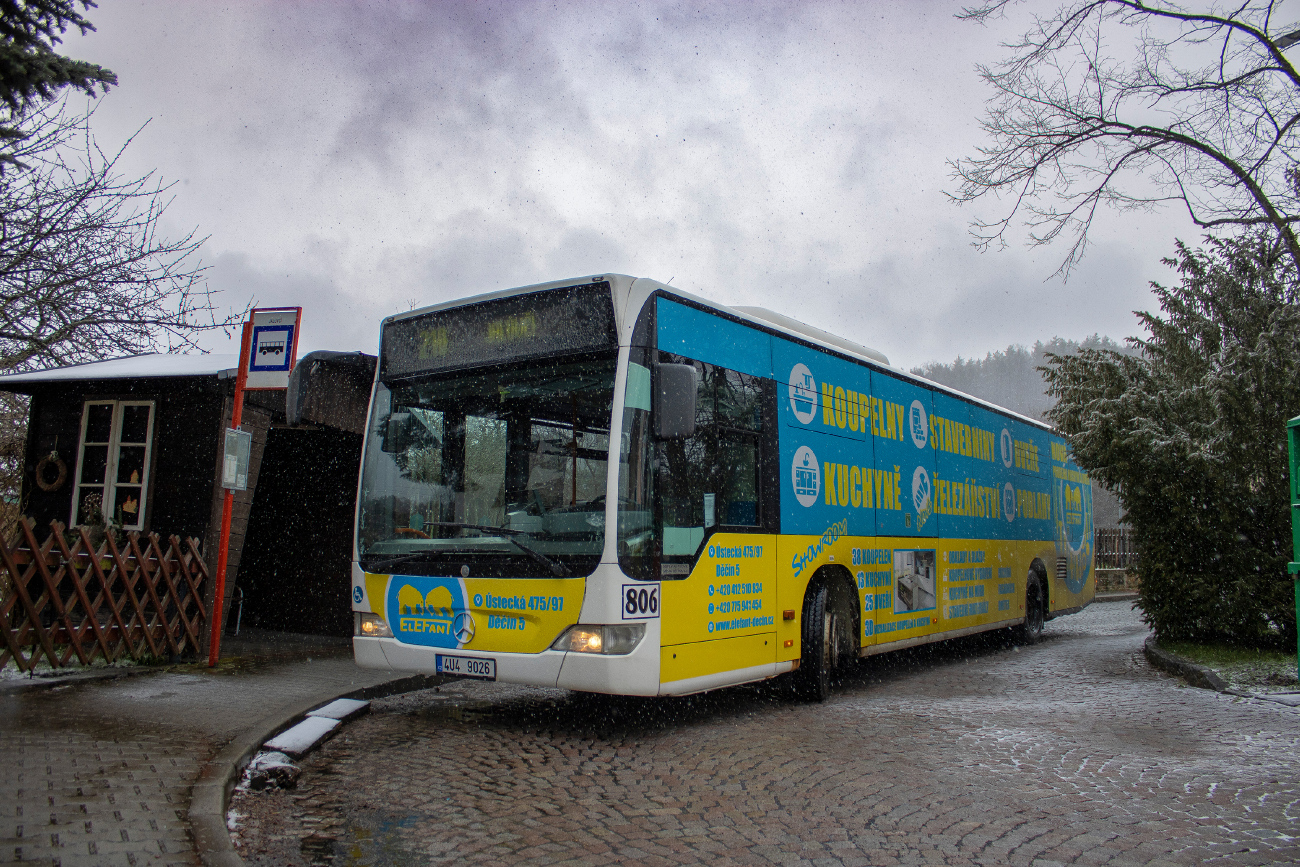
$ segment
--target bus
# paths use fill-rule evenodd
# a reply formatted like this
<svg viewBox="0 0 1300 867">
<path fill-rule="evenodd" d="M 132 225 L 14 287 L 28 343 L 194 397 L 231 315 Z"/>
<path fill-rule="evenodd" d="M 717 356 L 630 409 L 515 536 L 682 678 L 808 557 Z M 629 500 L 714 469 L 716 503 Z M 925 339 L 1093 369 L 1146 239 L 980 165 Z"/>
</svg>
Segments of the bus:
<svg viewBox="0 0 1300 867">
<path fill-rule="evenodd" d="M 824 700 L 841 666 L 860 657 L 995 629 L 1014 629 L 1025 642 L 1038 638 L 1045 620 L 1082 609 L 1094 599 L 1092 506 L 1089 480 L 1051 427 L 896 368 L 879 352 L 762 308 L 723 306 L 653 280 L 608 274 L 530 286 L 428 307 L 384 319 L 358 491 L 352 589 L 355 660 L 364 667 L 637 696 L 684 695 L 786 675 L 801 696 Z"/>
</svg>

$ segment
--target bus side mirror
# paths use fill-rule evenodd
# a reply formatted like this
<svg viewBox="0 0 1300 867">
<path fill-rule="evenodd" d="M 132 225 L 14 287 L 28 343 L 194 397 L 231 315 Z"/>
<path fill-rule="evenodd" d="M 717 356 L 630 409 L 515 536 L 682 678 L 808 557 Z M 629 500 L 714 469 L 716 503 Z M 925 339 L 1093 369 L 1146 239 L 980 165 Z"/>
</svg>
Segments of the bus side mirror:
<svg viewBox="0 0 1300 867">
<path fill-rule="evenodd" d="M 385 426 L 381 449 L 384 453 L 399 453 L 405 451 L 410 444 L 409 428 L 410 412 L 393 412 L 389 417 Z"/>
<path fill-rule="evenodd" d="M 697 385 L 694 365 L 657 363 L 654 366 L 653 411 L 655 422 L 655 435 L 661 439 L 681 439 L 691 436 L 695 430 Z"/>
</svg>

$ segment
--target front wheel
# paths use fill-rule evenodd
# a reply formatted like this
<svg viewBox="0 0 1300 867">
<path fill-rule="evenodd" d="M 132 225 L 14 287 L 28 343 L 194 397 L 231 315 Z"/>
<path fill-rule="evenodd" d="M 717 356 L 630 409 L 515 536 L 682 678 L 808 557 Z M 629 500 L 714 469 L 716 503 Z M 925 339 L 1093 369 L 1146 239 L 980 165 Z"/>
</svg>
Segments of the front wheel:
<svg viewBox="0 0 1300 867">
<path fill-rule="evenodd" d="M 823 585 L 812 591 L 805 601 L 801 633 L 802 647 L 802 657 L 797 674 L 798 694 L 807 701 L 824 701 L 830 693 L 833 675 L 840 663 L 840 649 L 842 642 L 843 619 L 830 603 L 828 588 Z"/>
</svg>

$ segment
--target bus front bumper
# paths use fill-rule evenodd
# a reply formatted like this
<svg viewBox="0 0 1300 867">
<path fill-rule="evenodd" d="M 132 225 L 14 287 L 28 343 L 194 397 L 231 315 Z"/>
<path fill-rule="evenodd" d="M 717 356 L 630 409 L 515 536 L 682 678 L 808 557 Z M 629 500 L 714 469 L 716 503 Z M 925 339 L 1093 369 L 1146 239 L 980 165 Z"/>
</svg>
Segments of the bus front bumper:
<svg viewBox="0 0 1300 867">
<path fill-rule="evenodd" d="M 501 682 L 554 687 L 579 691 L 626 695 L 653 696 L 660 692 L 660 647 L 658 621 L 653 621 L 647 633 L 632 652 L 624 655 L 610 655 L 551 650 L 533 653 L 486 652 L 438 648 L 405 644 L 393 638 L 353 636 L 355 662 L 362 668 L 438 675 L 436 656 L 441 654 L 495 661 L 496 680 Z"/>
</svg>

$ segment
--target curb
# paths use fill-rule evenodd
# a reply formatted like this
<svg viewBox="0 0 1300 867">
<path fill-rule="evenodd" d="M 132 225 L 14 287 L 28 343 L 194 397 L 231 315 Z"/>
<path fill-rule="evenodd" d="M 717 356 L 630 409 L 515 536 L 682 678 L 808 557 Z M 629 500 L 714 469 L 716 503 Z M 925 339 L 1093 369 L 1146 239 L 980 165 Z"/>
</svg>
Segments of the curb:
<svg viewBox="0 0 1300 867">
<path fill-rule="evenodd" d="M 1235 693 L 1237 690 L 1230 690 L 1227 682 L 1204 666 L 1199 666 L 1158 646 L 1153 635 L 1143 646 L 1143 653 L 1147 655 L 1148 662 L 1166 672 L 1183 679 L 1193 686 L 1198 686 L 1202 689 L 1212 689 L 1217 693 Z"/>
<path fill-rule="evenodd" d="M 337 698 L 373 699 L 431 687 L 447 682 L 447 678 L 417 674 L 398 678 L 376 685 L 342 693 L 329 692 L 304 701 L 286 711 L 278 711 L 263 718 L 235 737 L 202 768 L 191 790 L 189 817 L 194 846 L 201 861 L 207 867 L 241 867 L 244 862 L 234 848 L 226 822 L 226 813 L 230 798 L 239 776 L 266 740 L 286 729 L 316 707 Z"/>
<path fill-rule="evenodd" d="M 1194 686 L 1220 692 L 1230 692 L 1237 694 L 1235 690 L 1230 690 L 1226 682 L 1210 669 L 1193 663 L 1159 647 L 1153 636 L 1145 640 L 1144 649 L 1145 656 L 1152 665 L 1176 676 L 1181 677 Z"/>
<path fill-rule="evenodd" d="M 0 681 L 0 694 L 15 693 L 114 680 L 122 678 L 165 671 L 159 667 L 137 666 L 124 666 L 119 668 L 105 668 L 101 670 L 91 670 L 71 671 L 61 674 L 28 676 Z"/>
<path fill-rule="evenodd" d="M 1230 687 L 1222 678 L 1209 668 L 1195 664 L 1157 646 L 1154 637 L 1149 637 L 1144 644 L 1144 654 L 1152 665 L 1176 676 L 1184 678 L 1190 685 L 1219 692 L 1224 694 L 1270 702 L 1292 708 L 1300 709 L 1300 695 L 1293 693 L 1276 694 L 1248 692 Z"/>
<path fill-rule="evenodd" d="M 1137 591 L 1118 591 L 1095 594 L 1093 602 L 1102 603 L 1128 601 L 1136 601 L 1139 595 Z"/>
</svg>

